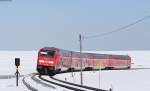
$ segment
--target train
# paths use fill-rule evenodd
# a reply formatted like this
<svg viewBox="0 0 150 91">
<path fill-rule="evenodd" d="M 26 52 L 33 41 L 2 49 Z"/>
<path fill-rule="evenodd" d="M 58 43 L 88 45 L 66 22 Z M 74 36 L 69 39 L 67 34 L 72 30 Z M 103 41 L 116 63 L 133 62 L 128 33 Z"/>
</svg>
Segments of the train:
<svg viewBox="0 0 150 91">
<path fill-rule="evenodd" d="M 54 47 L 45 47 L 40 49 L 39 48 L 37 60 L 37 65 L 36 69 L 39 74 L 44 75 L 48 75 L 52 76 L 56 74 L 57 72 L 66 71 L 81 70 L 81 67 L 83 71 L 84 70 L 102 69 L 130 69 L 131 67 L 131 57 L 127 55 L 119 55 L 107 54 L 89 53 L 83 53 L 71 51 L 66 50 Z"/>
</svg>

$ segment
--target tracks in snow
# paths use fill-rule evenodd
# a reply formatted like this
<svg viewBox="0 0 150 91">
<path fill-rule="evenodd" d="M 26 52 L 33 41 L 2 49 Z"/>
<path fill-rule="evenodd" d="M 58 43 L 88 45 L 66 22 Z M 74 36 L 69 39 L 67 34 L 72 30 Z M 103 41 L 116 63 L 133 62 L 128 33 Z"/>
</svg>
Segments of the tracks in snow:
<svg viewBox="0 0 150 91">
<path fill-rule="evenodd" d="M 36 82 L 44 86 L 44 87 L 48 87 L 53 89 L 57 89 L 55 87 L 47 83 L 45 83 L 39 79 L 35 77 L 38 75 L 35 75 L 30 78 L 32 79 Z"/>
<path fill-rule="evenodd" d="M 96 88 L 85 86 L 83 86 L 76 84 L 64 81 L 51 77 L 48 79 L 46 79 L 41 76 L 39 76 L 40 79 L 47 82 L 60 86 L 71 90 L 78 91 L 105 91 L 107 90 L 103 90 Z"/>
<path fill-rule="evenodd" d="M 23 77 L 22 81 L 23 83 L 29 90 L 34 91 L 44 91 L 42 90 L 47 91 L 56 91 L 56 88 L 48 83 L 46 83 L 38 78 L 38 74 L 34 73 L 33 74 L 29 74 L 29 75 Z"/>
<path fill-rule="evenodd" d="M 37 91 L 39 90 L 35 88 L 29 83 L 25 80 L 26 78 L 31 76 L 32 75 L 34 74 L 29 74 L 31 75 L 24 76 L 22 80 L 23 84 L 30 90 L 33 91 Z"/>
<path fill-rule="evenodd" d="M 64 91 L 65 88 L 65 90 L 69 91 L 67 90 L 83 91 L 88 91 L 86 90 L 91 91 L 106 91 L 108 90 L 104 90 L 96 88 L 86 86 L 82 86 L 77 84 L 72 83 L 57 79 L 53 77 L 45 78 L 44 77 L 37 74 L 37 73 L 34 73 L 30 74 L 26 76 L 23 77 L 22 81 L 25 86 L 30 90 L 33 91 L 38 91 L 42 89 L 37 89 L 37 86 L 36 85 L 32 86 L 34 85 L 28 81 L 27 82 L 27 78 L 31 78 L 29 79 L 33 81 L 36 83 L 37 83 L 50 90 L 51 88 L 51 91 L 55 91 L 53 90 L 57 91 L 57 90 L 60 86 L 60 88 L 64 88 L 60 90 L 63 90 Z M 150 68 L 132 68 L 129 70 L 137 70 L 146 69 L 150 69 Z M 63 73 L 68 73 L 66 72 L 60 72 Z M 58 88 L 56 88 L 57 86 Z"/>
<path fill-rule="evenodd" d="M 51 77 L 46 78 L 37 74 L 32 74 L 28 75 L 24 77 L 23 78 L 22 80 L 24 85 L 30 90 L 33 91 L 37 91 L 44 90 L 39 88 L 35 85 L 34 86 L 32 82 L 31 81 L 31 80 L 35 83 L 37 84 L 38 82 L 38 85 L 42 85 L 44 87 L 48 90 L 55 91 L 53 90 L 57 91 L 59 87 L 60 88 L 63 88 L 60 90 L 65 91 L 63 90 L 67 91 L 65 90 L 69 91 L 67 90 L 82 91 L 105 91 L 107 90 L 103 90 L 96 88 L 94 88 L 86 86 L 82 86 L 77 84 L 71 83 L 64 81 Z"/>
</svg>

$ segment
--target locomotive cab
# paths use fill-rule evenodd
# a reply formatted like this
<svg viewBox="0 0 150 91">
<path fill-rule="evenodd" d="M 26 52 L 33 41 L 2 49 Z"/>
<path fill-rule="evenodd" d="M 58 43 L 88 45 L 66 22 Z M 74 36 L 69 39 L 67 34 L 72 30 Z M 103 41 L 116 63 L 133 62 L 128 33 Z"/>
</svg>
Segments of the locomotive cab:
<svg viewBox="0 0 150 91">
<path fill-rule="evenodd" d="M 38 54 L 37 67 L 37 71 L 41 74 L 49 74 L 49 75 L 53 74 L 55 70 L 56 58 L 56 50 L 52 49 L 54 50 L 45 49 L 41 49 Z"/>
<path fill-rule="evenodd" d="M 42 50 L 40 51 L 38 57 L 39 55 L 38 59 L 38 63 L 39 65 L 50 66 L 54 66 L 55 62 L 54 63 L 55 59 L 54 61 L 55 57 L 55 51 L 47 50 Z"/>
</svg>

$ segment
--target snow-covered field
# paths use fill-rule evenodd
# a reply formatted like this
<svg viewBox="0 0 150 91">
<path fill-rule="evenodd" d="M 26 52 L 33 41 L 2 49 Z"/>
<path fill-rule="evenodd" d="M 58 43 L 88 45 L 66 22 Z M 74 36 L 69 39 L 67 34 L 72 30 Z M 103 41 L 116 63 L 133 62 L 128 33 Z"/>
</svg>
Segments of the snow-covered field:
<svg viewBox="0 0 150 91">
<path fill-rule="evenodd" d="M 98 72 L 100 71 L 92 72 L 83 72 L 83 85 L 92 86 L 92 87 L 101 88 L 107 90 L 111 87 L 113 88 L 113 91 L 149 91 L 150 87 L 149 84 L 150 86 L 149 76 L 150 78 L 150 69 L 139 69 L 135 70 L 116 70 L 102 71 Z M 67 80 L 67 81 L 75 83 L 80 84 L 80 73 L 74 73 L 74 75 L 72 78 L 72 73 L 66 73 L 68 74 L 57 75 L 54 77 L 59 78 L 62 80 Z"/>
<path fill-rule="evenodd" d="M 14 64 L 15 62 L 15 58 L 18 57 L 21 59 L 21 66 L 19 68 L 20 74 L 23 75 L 28 74 L 33 72 L 37 72 L 35 71 L 36 61 L 36 51 L 0 51 L 0 88 L 1 90 L 10 91 L 12 90 L 17 91 L 17 90 L 20 91 L 25 91 L 29 90 L 23 85 L 21 78 L 19 81 L 19 87 L 16 87 L 16 80 L 15 78 L 9 79 L 11 75 L 12 77 L 15 74 L 16 68 Z M 2 77 L 6 77 L 5 78 L 5 79 L 2 79 Z M 8 79 L 6 79 L 7 78 L 8 76 Z"/>
<path fill-rule="evenodd" d="M 150 51 L 103 51 L 98 53 L 118 54 L 126 54 L 132 57 L 132 70 L 115 70 L 91 72 L 84 72 L 83 75 L 84 76 L 83 83 L 85 85 L 91 86 L 99 88 L 107 89 L 111 87 L 113 87 L 113 91 L 149 91 L 150 87 L 150 83 L 149 79 L 150 75 L 150 65 Z M 22 83 L 22 78 L 20 78 L 19 83 L 19 87 L 16 87 L 15 82 L 16 81 L 15 78 L 13 78 L 9 79 L 10 77 L 9 78 L 10 75 L 14 75 L 15 71 L 14 61 L 15 57 L 19 57 L 21 60 L 21 65 L 19 68 L 21 76 L 22 75 L 24 75 L 36 72 L 36 64 L 37 52 L 35 51 L 0 51 L 0 87 L 1 90 L 10 91 L 10 90 L 19 91 L 27 91 L 27 89 Z M 80 84 L 80 73 L 74 73 L 74 77 L 72 77 L 71 73 L 67 73 L 67 74 L 56 75 L 57 78 L 65 80 L 65 77 L 67 81 L 68 81 Z M 3 79 L 1 78 L 2 76 L 6 76 L 6 78 L 7 78 L 8 75 L 8 79 L 7 79 Z M 41 91 L 43 90 L 41 89 L 40 89 Z M 139 69 L 134 69 L 137 68 Z"/>
<path fill-rule="evenodd" d="M 0 51 L 0 74 L 3 75 L 14 75 L 14 74 L 16 70 L 15 68 L 16 68 L 14 64 L 15 64 L 15 58 L 20 58 L 20 65 L 19 69 L 21 74 L 28 74 L 30 72 L 36 72 L 35 70 L 37 54 L 36 51 Z"/>
</svg>

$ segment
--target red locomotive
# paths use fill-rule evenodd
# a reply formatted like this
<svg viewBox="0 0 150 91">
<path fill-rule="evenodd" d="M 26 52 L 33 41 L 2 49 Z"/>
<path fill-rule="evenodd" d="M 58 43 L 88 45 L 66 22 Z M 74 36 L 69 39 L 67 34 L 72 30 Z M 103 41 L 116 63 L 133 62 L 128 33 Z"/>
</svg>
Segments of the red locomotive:
<svg viewBox="0 0 150 91">
<path fill-rule="evenodd" d="M 80 60 L 80 55 L 82 59 L 82 69 L 84 70 L 101 69 L 116 69 L 125 68 L 129 69 L 131 66 L 131 57 L 127 55 L 113 55 L 105 54 L 87 53 L 82 53 L 82 55 L 81 56 L 79 52 L 74 52 L 61 49 L 53 47 L 45 47 L 41 49 L 40 49 L 38 53 L 37 66 L 37 71 L 41 74 L 47 74 L 52 76 L 53 75 L 57 72 L 61 71 L 74 70 L 79 70 L 80 68 L 81 61 Z"/>
</svg>

